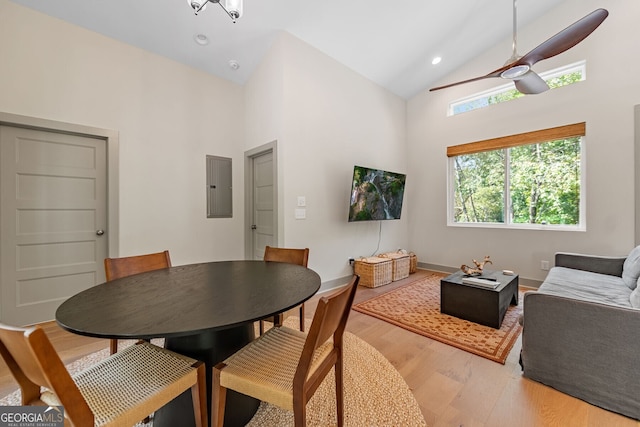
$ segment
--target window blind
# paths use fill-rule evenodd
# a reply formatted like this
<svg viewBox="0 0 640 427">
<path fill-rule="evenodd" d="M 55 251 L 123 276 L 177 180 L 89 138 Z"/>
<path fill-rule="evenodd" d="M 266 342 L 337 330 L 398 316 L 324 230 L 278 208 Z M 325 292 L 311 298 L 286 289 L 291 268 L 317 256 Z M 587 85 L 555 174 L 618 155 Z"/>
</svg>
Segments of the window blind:
<svg viewBox="0 0 640 427">
<path fill-rule="evenodd" d="M 447 147 L 447 156 L 452 157 L 461 155 L 501 149 L 524 145 L 564 139 L 586 135 L 586 122 L 572 124 L 551 128 L 502 137 L 479 141 L 452 146 Z"/>
</svg>

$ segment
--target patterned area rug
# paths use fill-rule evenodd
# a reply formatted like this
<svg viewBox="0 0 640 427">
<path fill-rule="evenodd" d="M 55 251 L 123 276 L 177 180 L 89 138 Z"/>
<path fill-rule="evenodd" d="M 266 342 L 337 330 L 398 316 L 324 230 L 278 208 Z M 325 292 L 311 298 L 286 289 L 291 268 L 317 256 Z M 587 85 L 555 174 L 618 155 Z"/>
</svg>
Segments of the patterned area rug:
<svg viewBox="0 0 640 427">
<path fill-rule="evenodd" d="M 373 347 L 349 332 L 344 333 L 344 406 L 345 426 L 393 426 L 420 427 L 427 426 L 419 406 L 408 386 L 400 374 L 386 358 Z M 307 426 L 323 427 L 336 425 L 335 386 L 333 370 L 325 379 L 307 405 Z M 294 426 L 293 413 L 263 402 L 247 427 Z M 79 372 L 108 356 L 108 348 L 66 365 L 71 374 Z M 0 406 L 13 406 L 20 405 L 20 390 L 0 399 Z M 292 316 L 285 320 L 285 325 L 295 329 L 299 323 L 298 318 Z M 134 341 L 120 341 L 119 348 L 131 345 Z M 150 423 L 136 426 L 152 427 L 153 422 L 152 418 Z M 154 340 L 154 344 L 162 345 L 161 341 Z M 308 321 L 307 331 L 310 325 Z"/>
<path fill-rule="evenodd" d="M 521 331 L 518 318 L 522 311 L 522 290 L 519 297 L 520 305 L 509 307 L 499 330 L 440 313 L 440 279 L 447 275 L 438 273 L 430 273 L 427 277 L 354 305 L 353 309 L 380 319 L 416 333 L 500 363 L 504 364 Z"/>
</svg>

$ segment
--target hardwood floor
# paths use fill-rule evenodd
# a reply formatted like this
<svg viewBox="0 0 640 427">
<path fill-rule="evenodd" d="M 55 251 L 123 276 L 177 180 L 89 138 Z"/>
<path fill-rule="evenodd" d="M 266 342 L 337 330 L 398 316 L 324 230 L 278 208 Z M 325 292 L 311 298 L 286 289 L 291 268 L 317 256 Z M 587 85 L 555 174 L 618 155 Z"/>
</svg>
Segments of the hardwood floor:
<svg viewBox="0 0 640 427">
<path fill-rule="evenodd" d="M 640 422 L 604 410 L 522 377 L 518 359 L 521 343 L 519 339 L 510 354 L 505 366 L 405 330 L 385 322 L 352 310 L 347 329 L 378 349 L 398 370 L 411 388 L 429 426 L 500 427 L 556 426 L 569 427 L 633 426 L 640 427 Z M 64 362 L 68 363 L 95 351 L 108 347 L 108 341 L 79 336 L 65 332 L 53 322 L 42 324 Z M 425 272 L 419 271 L 406 279 L 375 289 L 359 287 L 356 296 L 356 303 L 418 279 Z M 0 396 L 4 396 L 17 388 L 4 363 L 0 360 Z M 306 304 L 306 315 L 311 318 L 320 296 L 316 296 Z"/>
</svg>

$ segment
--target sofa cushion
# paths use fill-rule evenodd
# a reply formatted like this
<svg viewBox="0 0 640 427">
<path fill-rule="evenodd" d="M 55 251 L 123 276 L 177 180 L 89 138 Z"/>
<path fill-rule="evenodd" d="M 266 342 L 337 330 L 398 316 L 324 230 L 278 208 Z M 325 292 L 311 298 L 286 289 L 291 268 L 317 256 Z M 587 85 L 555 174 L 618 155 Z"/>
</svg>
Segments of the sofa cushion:
<svg viewBox="0 0 640 427">
<path fill-rule="evenodd" d="M 632 290 L 636 289 L 638 278 L 640 278 L 640 246 L 638 246 L 632 250 L 629 255 L 624 262 L 623 267 L 622 278 L 627 286 Z"/>
<path fill-rule="evenodd" d="M 636 287 L 632 292 L 630 296 L 630 302 L 632 307 L 638 309 L 640 309 L 640 286 L 636 286 Z M 638 282 L 640 282 L 640 278 L 639 277 Z"/>
<path fill-rule="evenodd" d="M 588 301 L 626 307 L 631 308 L 631 290 L 620 277 L 578 270 L 562 267 L 554 267 L 550 271 L 543 283 L 537 292 Z"/>
</svg>

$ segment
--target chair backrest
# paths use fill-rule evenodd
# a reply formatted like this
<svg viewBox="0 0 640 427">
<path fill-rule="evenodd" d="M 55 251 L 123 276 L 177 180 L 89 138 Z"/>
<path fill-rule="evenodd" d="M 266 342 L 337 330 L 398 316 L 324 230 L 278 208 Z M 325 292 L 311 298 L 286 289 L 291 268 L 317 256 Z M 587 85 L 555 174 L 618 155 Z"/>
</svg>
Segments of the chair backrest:
<svg viewBox="0 0 640 427">
<path fill-rule="evenodd" d="M 171 263 L 169 251 L 165 251 L 156 253 L 118 258 L 105 258 L 104 263 L 106 276 L 106 280 L 110 281 L 140 273 L 171 267 Z"/>
<path fill-rule="evenodd" d="M 360 276 L 354 275 L 348 285 L 328 296 L 321 297 L 318 303 L 308 335 L 307 336 L 296 372 L 294 378 L 294 391 L 298 387 L 302 387 L 306 381 L 313 359 L 315 351 L 322 345 L 333 335 L 333 349 L 327 357 L 331 358 L 335 356 L 339 357 L 342 351 L 342 338 L 353 302 Z"/>
<path fill-rule="evenodd" d="M 66 416 L 74 421 L 75 425 L 79 425 L 78 420 L 90 421 L 93 426 L 93 414 L 44 331 L 41 327 L 19 328 L 0 324 L 0 353 L 7 364 L 12 374 L 20 386 L 22 395 L 22 405 L 42 405 L 40 398 L 40 386 L 45 387 L 54 392 L 65 409 Z"/>
<path fill-rule="evenodd" d="M 264 261 L 268 261 L 281 262 L 295 264 L 307 267 L 309 254 L 309 248 L 300 249 L 286 248 L 281 248 L 266 246 L 265 248 Z"/>
</svg>

